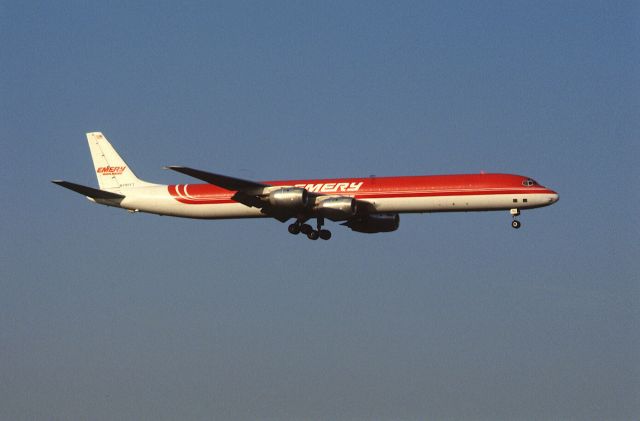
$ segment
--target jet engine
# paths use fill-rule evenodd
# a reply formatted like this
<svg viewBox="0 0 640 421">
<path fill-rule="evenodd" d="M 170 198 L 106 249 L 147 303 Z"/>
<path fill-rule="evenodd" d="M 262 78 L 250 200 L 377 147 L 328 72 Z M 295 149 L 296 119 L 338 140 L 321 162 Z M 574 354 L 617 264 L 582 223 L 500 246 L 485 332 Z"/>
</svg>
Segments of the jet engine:
<svg viewBox="0 0 640 421">
<path fill-rule="evenodd" d="M 355 199 L 348 197 L 329 197 L 317 203 L 314 209 L 318 215 L 329 219 L 335 221 L 345 220 L 350 218 L 355 215 L 357 207 Z"/>
<path fill-rule="evenodd" d="M 397 230 L 399 226 L 399 214 L 372 214 L 366 216 L 350 220 L 342 224 L 352 229 L 353 231 L 365 233 L 370 233 L 389 232 Z"/>
<path fill-rule="evenodd" d="M 294 187 L 284 187 L 272 191 L 269 193 L 268 200 L 271 205 L 275 207 L 291 209 L 302 208 L 307 207 L 309 201 L 308 198 L 308 192 L 304 188 Z"/>
</svg>

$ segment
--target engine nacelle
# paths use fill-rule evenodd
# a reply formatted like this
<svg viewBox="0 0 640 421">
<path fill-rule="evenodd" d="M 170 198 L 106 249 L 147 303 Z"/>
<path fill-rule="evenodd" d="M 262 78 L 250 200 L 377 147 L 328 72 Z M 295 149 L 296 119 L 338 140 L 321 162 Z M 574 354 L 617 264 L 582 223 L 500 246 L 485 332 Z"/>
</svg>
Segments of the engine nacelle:
<svg viewBox="0 0 640 421">
<path fill-rule="evenodd" d="M 317 203 L 314 209 L 318 215 L 329 219 L 335 221 L 345 220 L 350 218 L 356 214 L 357 207 L 355 199 L 348 197 L 329 197 Z"/>
<path fill-rule="evenodd" d="M 372 214 L 366 216 L 348 221 L 341 225 L 345 225 L 357 232 L 368 233 L 391 232 L 397 230 L 399 226 L 399 214 Z"/>
<path fill-rule="evenodd" d="M 290 209 L 294 209 L 307 207 L 309 202 L 307 189 L 296 187 L 284 187 L 270 192 L 268 198 L 270 204 L 275 207 Z"/>
</svg>

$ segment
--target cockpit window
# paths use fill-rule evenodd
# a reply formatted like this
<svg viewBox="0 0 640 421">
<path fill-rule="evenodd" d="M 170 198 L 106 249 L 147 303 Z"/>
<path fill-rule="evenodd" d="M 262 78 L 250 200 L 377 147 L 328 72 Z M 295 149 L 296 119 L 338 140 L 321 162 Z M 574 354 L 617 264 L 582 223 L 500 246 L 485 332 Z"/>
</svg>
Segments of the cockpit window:
<svg viewBox="0 0 640 421">
<path fill-rule="evenodd" d="M 528 178 L 524 180 L 523 179 L 522 184 L 523 186 L 530 187 L 538 184 L 535 180 Z"/>
</svg>

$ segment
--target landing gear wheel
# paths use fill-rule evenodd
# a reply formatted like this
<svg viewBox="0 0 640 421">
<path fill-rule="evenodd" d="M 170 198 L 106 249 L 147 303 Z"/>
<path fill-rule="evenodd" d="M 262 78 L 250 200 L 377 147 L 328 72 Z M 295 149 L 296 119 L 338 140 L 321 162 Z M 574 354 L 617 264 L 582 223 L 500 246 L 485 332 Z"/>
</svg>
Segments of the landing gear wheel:
<svg viewBox="0 0 640 421">
<path fill-rule="evenodd" d="M 300 228 L 300 232 L 301 232 L 304 234 L 309 235 L 309 233 L 313 231 L 312 227 L 310 225 L 306 224 L 302 224 Z"/>
<path fill-rule="evenodd" d="M 290 234 L 296 235 L 300 233 L 301 229 L 301 228 L 300 224 L 295 223 L 288 225 L 288 230 Z"/>
<path fill-rule="evenodd" d="M 319 233 L 319 237 L 323 240 L 329 240 L 331 237 L 331 232 L 328 230 L 320 230 Z"/>
<path fill-rule="evenodd" d="M 521 222 L 517 220 L 514 219 L 511 224 L 511 226 L 515 229 L 519 229 L 521 226 Z"/>
<path fill-rule="evenodd" d="M 316 240 L 319 238 L 319 234 L 318 231 L 312 230 L 311 231 L 307 233 L 307 237 L 311 240 Z"/>
</svg>

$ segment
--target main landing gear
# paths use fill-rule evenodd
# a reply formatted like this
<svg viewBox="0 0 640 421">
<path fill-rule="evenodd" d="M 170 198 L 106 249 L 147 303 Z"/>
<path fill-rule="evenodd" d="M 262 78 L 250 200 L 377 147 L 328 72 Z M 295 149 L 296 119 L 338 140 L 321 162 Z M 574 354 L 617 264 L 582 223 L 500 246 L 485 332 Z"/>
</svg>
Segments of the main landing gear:
<svg viewBox="0 0 640 421">
<path fill-rule="evenodd" d="M 331 237 L 331 231 L 324 229 L 322 229 L 322 225 L 324 225 L 324 218 L 319 217 L 317 220 L 317 228 L 315 231 L 309 224 L 305 224 L 303 220 L 299 220 L 294 223 L 289 225 L 288 230 L 291 234 L 297 235 L 301 232 L 307 236 L 311 240 L 316 240 L 319 238 L 323 240 L 329 240 Z"/>
<path fill-rule="evenodd" d="M 522 225 L 520 221 L 516 219 L 520 214 L 520 213 L 519 209 L 515 208 L 517 209 L 511 209 L 510 212 L 513 218 L 513 220 L 511 224 L 512 228 L 517 229 L 519 229 L 521 226 Z"/>
</svg>

